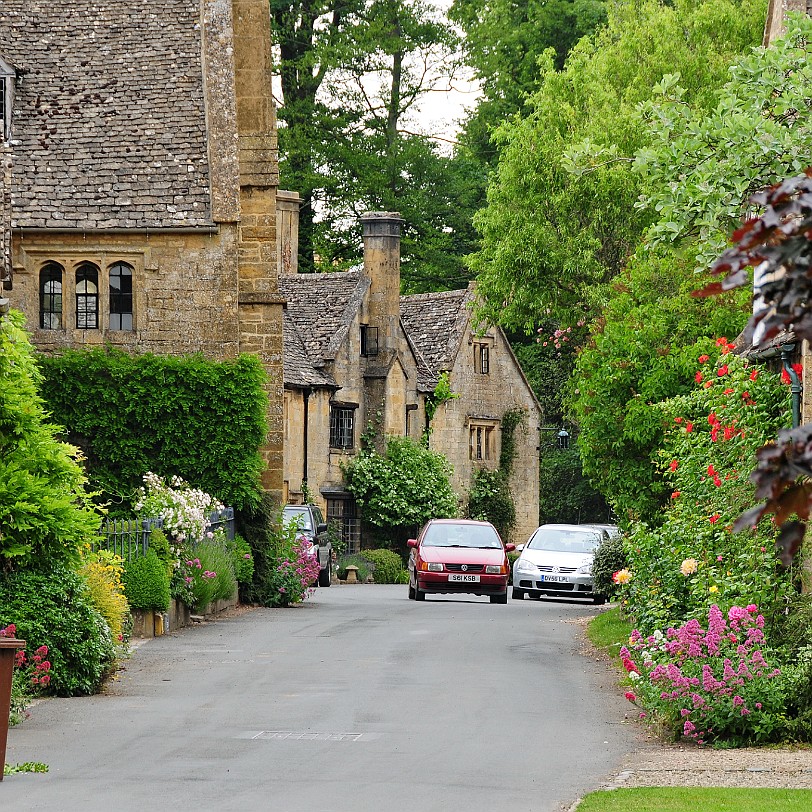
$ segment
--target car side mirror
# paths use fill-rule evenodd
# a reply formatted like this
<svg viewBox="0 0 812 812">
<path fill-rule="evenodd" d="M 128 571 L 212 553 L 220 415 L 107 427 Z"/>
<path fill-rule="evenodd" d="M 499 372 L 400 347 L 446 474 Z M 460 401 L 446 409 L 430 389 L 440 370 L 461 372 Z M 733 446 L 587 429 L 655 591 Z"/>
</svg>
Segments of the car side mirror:
<svg viewBox="0 0 812 812">
<path fill-rule="evenodd" d="M 317 533 L 320 533 L 328 531 L 328 527 L 327 523 L 320 523 L 318 524 L 317 525 Z"/>
<path fill-rule="evenodd" d="M 516 545 L 512 543 L 505 544 L 505 548 L 506 552 L 512 552 L 516 550 Z"/>
<path fill-rule="evenodd" d="M 415 539 L 409 539 L 407 542 L 407 546 L 411 548 L 413 548 L 417 547 L 417 540 Z"/>
</svg>

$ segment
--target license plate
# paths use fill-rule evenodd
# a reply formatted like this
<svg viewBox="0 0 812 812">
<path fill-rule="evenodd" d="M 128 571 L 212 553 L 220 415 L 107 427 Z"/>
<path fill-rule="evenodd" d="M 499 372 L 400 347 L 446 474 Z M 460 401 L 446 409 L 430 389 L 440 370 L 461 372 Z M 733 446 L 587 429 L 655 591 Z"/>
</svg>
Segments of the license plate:
<svg viewBox="0 0 812 812">
<path fill-rule="evenodd" d="M 453 573 L 448 575 L 449 582 L 461 582 L 476 583 L 480 582 L 480 576 L 477 574 L 471 574 Z"/>
<path fill-rule="evenodd" d="M 566 576 L 556 575 L 546 575 L 542 574 L 539 579 L 543 582 L 549 582 L 564 583 L 568 582 L 568 578 Z"/>
</svg>

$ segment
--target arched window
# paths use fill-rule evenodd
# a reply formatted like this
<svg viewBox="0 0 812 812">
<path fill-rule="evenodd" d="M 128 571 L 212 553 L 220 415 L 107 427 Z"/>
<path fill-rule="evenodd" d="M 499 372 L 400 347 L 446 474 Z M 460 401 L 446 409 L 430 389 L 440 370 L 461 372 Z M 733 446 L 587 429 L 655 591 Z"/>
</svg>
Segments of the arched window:
<svg viewBox="0 0 812 812">
<path fill-rule="evenodd" d="M 98 283 L 99 269 L 91 263 L 84 263 L 76 270 L 76 329 L 98 329 Z"/>
<path fill-rule="evenodd" d="M 110 266 L 109 274 L 110 321 L 109 330 L 133 330 L 133 302 L 132 283 L 133 269 L 127 263 L 120 262 Z"/>
<path fill-rule="evenodd" d="M 62 328 L 62 280 L 63 268 L 58 263 L 48 262 L 40 271 L 39 289 L 40 295 L 40 328 L 54 330 Z"/>
</svg>

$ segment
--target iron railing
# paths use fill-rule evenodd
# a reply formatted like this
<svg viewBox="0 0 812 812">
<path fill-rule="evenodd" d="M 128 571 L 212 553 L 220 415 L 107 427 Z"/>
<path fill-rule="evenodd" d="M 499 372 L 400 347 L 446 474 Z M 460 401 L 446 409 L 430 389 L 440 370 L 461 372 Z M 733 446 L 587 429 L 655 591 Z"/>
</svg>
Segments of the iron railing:
<svg viewBox="0 0 812 812">
<path fill-rule="evenodd" d="M 120 556 L 125 561 L 144 556 L 149 548 L 149 541 L 153 528 L 163 527 L 163 518 L 149 518 L 147 519 L 107 519 L 100 529 L 97 540 L 92 547 L 96 550 L 106 549 Z M 228 507 L 223 510 L 214 512 L 209 516 L 210 530 L 224 529 L 228 539 L 233 541 L 235 530 L 234 508 Z"/>
</svg>

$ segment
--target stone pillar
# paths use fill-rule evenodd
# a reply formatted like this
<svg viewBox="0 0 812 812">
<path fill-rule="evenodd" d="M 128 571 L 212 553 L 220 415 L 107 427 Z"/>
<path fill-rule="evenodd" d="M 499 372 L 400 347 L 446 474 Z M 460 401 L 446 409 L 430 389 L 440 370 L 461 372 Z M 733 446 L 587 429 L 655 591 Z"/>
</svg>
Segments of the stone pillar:
<svg viewBox="0 0 812 812">
<path fill-rule="evenodd" d="M 770 0 L 768 8 L 764 32 L 763 43 L 766 47 L 774 40 L 782 36 L 786 31 L 786 18 L 787 12 L 793 12 L 810 13 L 810 3 L 806 0 Z"/>
<path fill-rule="evenodd" d="M 232 0 L 240 194 L 240 218 L 238 242 L 238 266 L 240 351 L 257 354 L 268 375 L 268 433 L 262 453 L 265 464 L 261 486 L 281 503 L 283 484 L 283 384 L 282 299 L 278 291 L 278 271 L 276 225 L 276 200 L 278 176 L 276 120 L 272 91 L 270 10 L 267 0 Z"/>
<path fill-rule="evenodd" d="M 297 192 L 278 190 L 277 195 L 277 253 L 279 260 L 279 275 L 294 275 L 298 273 L 298 249 L 299 213 L 302 199 Z"/>
</svg>

